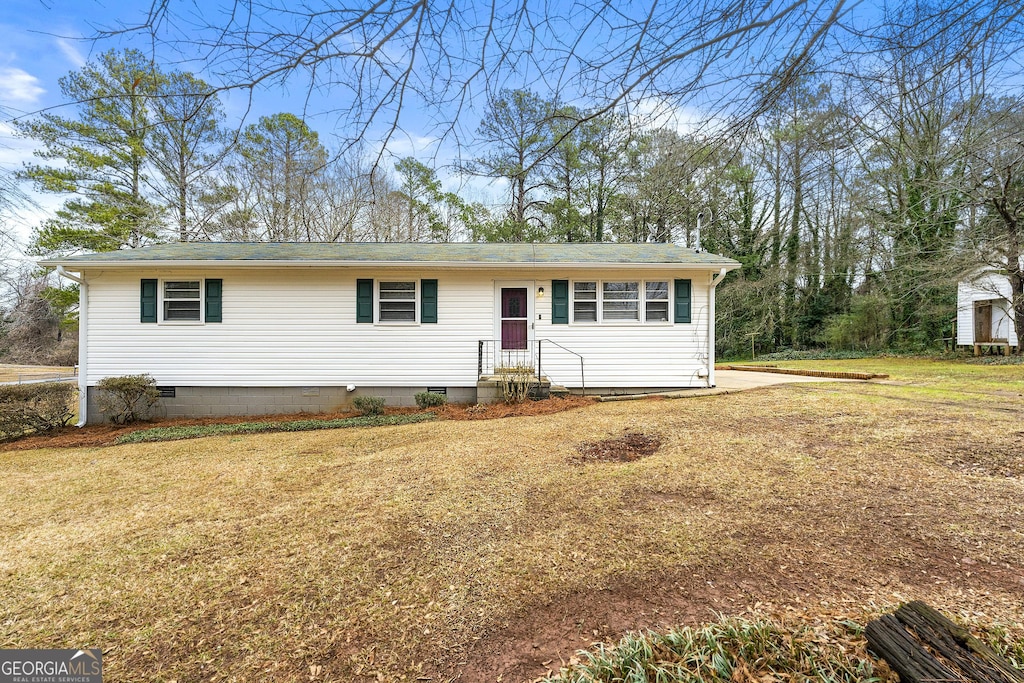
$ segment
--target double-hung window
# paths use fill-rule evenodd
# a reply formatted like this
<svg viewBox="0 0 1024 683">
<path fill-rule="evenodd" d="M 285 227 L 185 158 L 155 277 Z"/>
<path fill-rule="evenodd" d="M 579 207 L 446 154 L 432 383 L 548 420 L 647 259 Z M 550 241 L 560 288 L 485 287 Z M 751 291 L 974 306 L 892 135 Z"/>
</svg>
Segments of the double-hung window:
<svg viewBox="0 0 1024 683">
<path fill-rule="evenodd" d="M 201 280 L 167 280 L 162 282 L 162 321 L 167 322 L 202 322 Z"/>
<path fill-rule="evenodd" d="M 436 324 L 438 320 L 438 279 L 402 280 L 395 279 L 377 280 L 367 278 L 356 280 L 356 322 L 370 324 Z"/>
<path fill-rule="evenodd" d="M 413 281 L 379 281 L 379 303 L 378 322 L 417 322 L 417 283 Z"/>
<path fill-rule="evenodd" d="M 614 321 L 640 321 L 639 298 L 639 283 L 634 281 L 614 282 L 602 282 L 602 319 L 607 322 Z"/>
<path fill-rule="evenodd" d="M 220 278 L 169 279 L 141 279 L 140 321 L 144 323 L 191 324 L 216 323 L 222 322 L 222 308 L 223 282 Z"/>
<path fill-rule="evenodd" d="M 669 322 L 669 285 L 668 281 L 649 281 L 645 283 L 645 322 Z"/>
<path fill-rule="evenodd" d="M 597 282 L 575 282 L 573 288 L 573 318 L 575 322 L 597 322 L 598 318 Z"/>
</svg>

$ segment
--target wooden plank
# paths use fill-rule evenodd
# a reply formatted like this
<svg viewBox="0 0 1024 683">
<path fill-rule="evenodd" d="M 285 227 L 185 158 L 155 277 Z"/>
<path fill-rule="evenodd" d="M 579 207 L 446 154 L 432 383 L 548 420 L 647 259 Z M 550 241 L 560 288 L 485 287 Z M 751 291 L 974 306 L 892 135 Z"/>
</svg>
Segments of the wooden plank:
<svg viewBox="0 0 1024 683">
<path fill-rule="evenodd" d="M 1011 666 L 983 642 L 976 638 L 966 629 L 954 623 L 936 610 L 919 601 L 913 601 L 900 607 L 894 614 L 884 615 L 868 624 L 865 632 L 871 652 L 885 660 L 900 677 L 901 683 L 935 683 L 939 681 L 986 683 L 1024 683 L 1024 674 Z"/>
<path fill-rule="evenodd" d="M 864 631 L 871 651 L 878 657 L 885 660 L 894 671 L 899 675 L 901 683 L 934 683 L 938 681 L 967 681 L 961 675 L 946 666 L 925 650 L 920 645 L 894 616 L 887 614 L 869 623 Z"/>
<path fill-rule="evenodd" d="M 943 657 L 947 658 L 969 679 L 975 681 L 989 681 L 993 683 L 1024 683 L 1024 676 L 1001 658 L 983 642 L 976 638 L 966 629 L 956 624 L 931 607 L 919 601 L 913 601 L 901 607 L 895 613 L 896 618 L 915 632 L 917 637 Z"/>
</svg>

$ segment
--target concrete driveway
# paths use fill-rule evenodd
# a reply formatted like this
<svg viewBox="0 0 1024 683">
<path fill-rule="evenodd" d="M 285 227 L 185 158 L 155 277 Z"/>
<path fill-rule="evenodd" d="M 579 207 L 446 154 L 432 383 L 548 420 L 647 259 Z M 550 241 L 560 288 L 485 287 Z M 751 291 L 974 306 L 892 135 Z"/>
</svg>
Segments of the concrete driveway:
<svg viewBox="0 0 1024 683">
<path fill-rule="evenodd" d="M 863 382 L 868 380 L 827 378 L 798 375 L 751 371 L 729 370 L 715 370 L 716 387 L 710 388 L 695 388 L 645 394 L 631 394 L 598 396 L 597 400 L 601 402 L 636 400 L 653 396 L 662 396 L 668 398 L 686 398 L 731 393 L 776 385 L 813 382 Z"/>
<path fill-rule="evenodd" d="M 772 385 L 811 382 L 857 382 L 866 380 L 837 379 L 796 375 L 749 371 L 731 370 L 715 370 L 716 388 L 728 390 L 738 390 L 753 389 Z"/>
</svg>

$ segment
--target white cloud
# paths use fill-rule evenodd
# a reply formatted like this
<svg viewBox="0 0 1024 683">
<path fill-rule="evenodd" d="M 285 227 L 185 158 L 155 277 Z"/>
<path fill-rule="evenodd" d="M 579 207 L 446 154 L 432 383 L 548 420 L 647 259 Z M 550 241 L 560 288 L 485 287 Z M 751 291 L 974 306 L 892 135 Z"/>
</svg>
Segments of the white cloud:
<svg viewBox="0 0 1024 683">
<path fill-rule="evenodd" d="M 30 139 L 18 136 L 15 129 L 8 123 L 0 122 L 0 166 L 10 169 L 16 169 L 21 167 L 22 162 L 33 160 L 33 151 L 39 144 Z"/>
<path fill-rule="evenodd" d="M 6 104 L 35 105 L 46 90 L 39 85 L 39 79 L 24 70 L 14 67 L 0 67 L 0 100 Z"/>
<path fill-rule="evenodd" d="M 726 121 L 721 117 L 696 107 L 675 104 L 664 99 L 649 98 L 633 106 L 631 113 L 634 123 L 642 127 L 673 129 L 681 135 L 704 133 L 709 134 L 719 132 L 725 127 Z"/>
<path fill-rule="evenodd" d="M 40 194 L 27 184 L 21 185 L 26 194 L 27 202 L 15 207 L 4 216 L 4 230 L 20 244 L 26 243 L 34 227 L 47 218 L 52 217 L 57 209 L 62 205 L 64 197 L 58 195 Z M 14 128 L 6 123 L 0 121 L 0 173 L 12 173 L 22 169 L 24 162 L 36 161 L 33 152 L 39 144 L 33 140 L 16 136 Z"/>
<path fill-rule="evenodd" d="M 55 38 L 56 42 L 59 49 L 75 69 L 79 69 L 85 66 L 87 62 L 86 58 L 70 40 L 66 38 Z"/>
<path fill-rule="evenodd" d="M 436 137 L 415 135 L 402 132 L 398 132 L 390 138 L 384 148 L 383 155 L 399 160 L 410 156 L 418 158 L 435 155 L 439 141 Z M 379 143 L 375 150 L 381 149 Z"/>
</svg>

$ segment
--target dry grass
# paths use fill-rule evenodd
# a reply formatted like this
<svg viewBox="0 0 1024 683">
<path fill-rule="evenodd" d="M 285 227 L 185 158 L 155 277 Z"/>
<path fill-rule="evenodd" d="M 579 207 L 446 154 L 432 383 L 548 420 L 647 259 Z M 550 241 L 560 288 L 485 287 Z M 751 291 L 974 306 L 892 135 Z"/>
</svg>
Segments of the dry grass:
<svg viewBox="0 0 1024 683">
<path fill-rule="evenodd" d="M 102 647 L 109 678 L 120 681 L 449 679 L 493 680 L 500 669 L 509 681 L 526 670 L 508 658 L 549 645 L 529 639 L 555 623 L 551 610 L 579 595 L 598 602 L 608 614 L 593 630 L 566 625 L 558 653 L 588 644 L 593 637 L 614 637 L 621 627 L 664 626 L 675 616 L 628 607 L 636 596 L 664 600 L 682 614 L 813 611 L 859 618 L 913 596 L 980 623 L 1001 622 L 1021 638 L 1024 541 L 1024 404 L 1000 394 L 968 394 L 961 383 L 937 379 L 917 386 L 804 384 L 702 399 L 595 404 L 571 412 L 487 421 L 451 421 L 372 429 L 224 437 L 145 445 L 0 453 L 0 647 Z M 662 435 L 659 451 L 636 462 L 574 464 L 577 446 L 628 432 Z M 982 368 L 975 391 L 1017 385 L 992 375 L 1008 368 Z"/>
<path fill-rule="evenodd" d="M 0 364 L 0 382 L 16 382 L 29 380 L 50 379 L 61 377 L 71 377 L 75 375 L 75 368 L 59 366 L 35 366 L 4 364 Z"/>
</svg>

